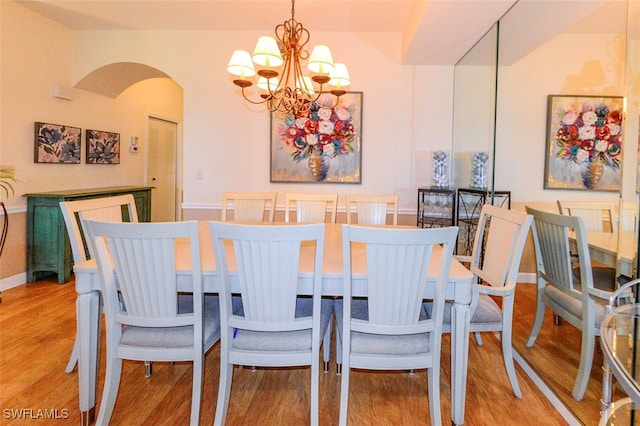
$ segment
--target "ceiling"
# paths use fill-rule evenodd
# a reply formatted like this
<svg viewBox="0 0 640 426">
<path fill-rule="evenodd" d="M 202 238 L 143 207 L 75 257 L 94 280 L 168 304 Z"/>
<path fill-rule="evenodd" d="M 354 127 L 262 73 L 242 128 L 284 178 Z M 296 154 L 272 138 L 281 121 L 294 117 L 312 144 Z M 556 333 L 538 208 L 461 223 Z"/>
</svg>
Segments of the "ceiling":
<svg viewBox="0 0 640 426">
<path fill-rule="evenodd" d="M 317 31 L 340 32 L 391 32 L 401 34 L 402 44 L 400 56 L 403 64 L 428 65 L 454 65 L 474 43 L 514 4 L 516 0 L 298 0 L 295 4 L 295 18 L 312 32 Z M 74 30 L 241 30 L 263 30 L 270 33 L 276 25 L 290 18 L 291 6 L 290 0 L 14 0 L 19 3 Z"/>
</svg>

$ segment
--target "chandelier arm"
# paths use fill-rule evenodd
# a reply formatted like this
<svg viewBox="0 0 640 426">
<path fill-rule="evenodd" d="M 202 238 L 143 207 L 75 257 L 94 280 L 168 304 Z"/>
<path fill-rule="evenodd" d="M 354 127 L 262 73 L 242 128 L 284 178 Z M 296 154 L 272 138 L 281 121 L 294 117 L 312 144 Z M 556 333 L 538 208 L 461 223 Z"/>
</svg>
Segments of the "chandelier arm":
<svg viewBox="0 0 640 426">
<path fill-rule="evenodd" d="M 255 101 L 249 98 L 245 93 L 245 88 L 243 87 L 241 91 L 243 98 L 248 102 L 255 105 L 261 105 L 268 101 L 269 99 L 267 98 L 259 101 Z"/>
</svg>

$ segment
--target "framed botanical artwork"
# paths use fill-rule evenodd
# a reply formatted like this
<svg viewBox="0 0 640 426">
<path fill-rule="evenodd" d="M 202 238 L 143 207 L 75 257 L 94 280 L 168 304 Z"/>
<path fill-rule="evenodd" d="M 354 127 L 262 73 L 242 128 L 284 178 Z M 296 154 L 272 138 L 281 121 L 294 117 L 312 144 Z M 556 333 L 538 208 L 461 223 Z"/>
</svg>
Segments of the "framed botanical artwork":
<svg viewBox="0 0 640 426">
<path fill-rule="evenodd" d="M 34 163 L 53 163 L 76 164 L 80 163 L 81 143 L 81 129 L 76 127 L 39 122 L 35 122 Z"/>
<path fill-rule="evenodd" d="M 120 164 L 120 134 L 106 131 L 94 130 L 86 130 L 86 143 L 87 147 L 86 152 L 86 164 Z"/>
<path fill-rule="evenodd" d="M 312 103 L 308 111 L 299 115 L 277 112 L 271 113 L 271 182 L 312 183 L 361 183 L 362 92 L 348 92 L 336 101 L 336 97 L 328 93 L 321 94 L 318 100 Z"/>
<path fill-rule="evenodd" d="M 619 191 L 621 187 L 621 175 L 623 130 L 623 97 L 549 95 L 548 100 L 548 114 L 546 140 L 544 189 L 562 189 L 600 191 Z"/>
</svg>

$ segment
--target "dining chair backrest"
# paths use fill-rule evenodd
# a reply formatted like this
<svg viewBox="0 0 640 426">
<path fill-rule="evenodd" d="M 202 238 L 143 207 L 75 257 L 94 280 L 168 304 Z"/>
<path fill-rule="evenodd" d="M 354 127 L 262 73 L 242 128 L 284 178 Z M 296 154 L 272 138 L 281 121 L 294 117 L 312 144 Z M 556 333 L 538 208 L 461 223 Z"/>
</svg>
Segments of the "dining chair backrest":
<svg viewBox="0 0 640 426">
<path fill-rule="evenodd" d="M 367 270 L 366 275 L 369 315 L 368 321 L 352 319 L 348 325 L 345 322 L 345 338 L 348 329 L 373 334 L 409 334 L 441 330 L 445 288 L 447 284 L 453 250 L 458 231 L 457 227 L 425 229 L 391 228 L 376 228 L 354 225 L 342 225 L 343 248 L 344 300 L 351 299 L 353 281 L 351 259 L 352 250 L 363 249 L 355 246 L 351 243 L 361 243 L 365 244 Z M 426 281 L 434 247 L 443 244 L 439 260 L 438 270 L 434 292 L 434 314 L 429 321 L 419 321 L 419 314 L 424 296 Z M 345 319 L 349 318 L 350 304 L 345 302 Z"/>
<path fill-rule="evenodd" d="M 105 286 L 102 290 L 105 298 L 105 314 L 115 314 L 115 322 L 125 325 L 168 327 L 194 324 L 194 317 L 202 313 L 200 301 L 202 294 L 198 232 L 196 221 L 161 223 L 119 223 L 86 221 L 94 236 L 97 262 Z M 176 244 L 179 238 L 188 238 L 191 261 L 190 267 L 194 298 L 194 315 L 178 315 L 176 261 Z M 122 310 L 117 295 L 118 290 L 121 294 L 126 311 Z"/>
<path fill-rule="evenodd" d="M 391 225 L 397 225 L 398 213 L 398 195 L 371 195 L 347 194 L 346 199 L 346 218 L 347 224 L 352 224 L 352 207 L 355 206 L 356 220 L 355 224 L 375 224 L 382 225 L 387 224 L 387 217 L 390 211 L 392 216 L 391 221 Z"/>
<path fill-rule="evenodd" d="M 221 335 L 220 378 L 217 405 L 214 424 L 219 425 L 224 424 L 228 407 L 234 364 L 277 367 L 311 365 L 310 413 L 311 424 L 318 424 L 320 343 L 331 317 L 332 305 L 322 301 L 322 274 L 325 224 L 281 225 L 258 225 L 209 222 L 220 286 Z M 298 298 L 298 286 L 301 279 L 309 280 L 312 289 L 310 297 Z M 311 256 L 304 256 L 305 271 L 312 271 L 302 279 L 299 272 L 302 250 L 311 250 Z M 241 305 L 236 299 L 232 293 L 240 295 Z M 323 308 L 323 304 L 329 307 L 328 312 Z"/>
<path fill-rule="evenodd" d="M 134 222 L 138 222 L 138 216 L 134 197 L 130 193 L 125 195 L 60 202 L 60 207 L 67 231 L 73 256 L 74 264 L 78 264 L 90 258 L 93 258 L 93 249 L 89 232 L 83 224 L 83 220 L 93 220 L 111 222 L 121 222 L 125 221 Z M 123 206 L 126 213 L 126 215 L 123 215 Z"/>
<path fill-rule="evenodd" d="M 480 279 L 482 283 L 496 287 L 515 286 L 517 281 L 520 263 L 533 218 L 532 216 L 524 213 L 486 204 L 482 208 L 478 222 L 472 251 L 470 267 L 471 272 Z"/>
<path fill-rule="evenodd" d="M 616 209 L 614 203 L 606 202 L 574 201 L 566 201 L 558 200 L 557 203 L 560 214 L 574 216 L 578 216 L 583 219 L 586 232 L 617 232 L 617 218 Z"/>
<path fill-rule="evenodd" d="M 210 222 L 210 228 L 213 241 L 216 264 L 220 269 L 223 325 L 227 320 L 241 328 L 254 329 L 258 331 L 282 331 L 312 327 L 310 321 L 306 324 L 294 322 L 299 270 L 301 245 L 303 241 L 316 241 L 314 265 L 314 279 L 321 277 L 322 269 L 324 234 L 324 224 L 286 225 L 276 226 L 252 225 Z M 242 297 L 244 320 L 233 317 L 230 308 L 232 290 L 229 276 L 231 268 L 225 248 L 225 241 L 232 241 L 237 268 L 239 287 L 238 291 Z"/>
<path fill-rule="evenodd" d="M 221 219 L 223 222 L 229 220 L 228 215 L 229 208 L 233 205 L 233 221 L 240 222 L 261 222 L 265 221 L 265 212 L 267 222 L 273 222 L 276 202 L 276 192 L 223 192 Z"/>
<path fill-rule="evenodd" d="M 593 278 L 591 272 L 590 254 L 588 249 L 584 219 L 580 216 L 571 216 L 547 212 L 533 209 L 527 206 L 526 211 L 533 216 L 534 220 L 532 227 L 534 247 L 536 259 L 538 278 L 562 291 L 562 292 L 580 300 L 586 299 L 586 288 L 593 288 Z M 574 256 L 570 249 L 570 236 L 574 239 L 577 247 L 577 261 L 581 266 L 579 280 L 574 279 L 575 275 L 573 268 Z"/>
<path fill-rule="evenodd" d="M 532 232 L 536 259 L 536 269 L 538 293 L 536 315 L 530 335 L 526 343 L 526 347 L 532 347 L 542 326 L 545 306 L 549 307 L 554 313 L 580 330 L 582 334 L 580 363 L 572 394 L 575 400 L 581 400 L 584 396 L 592 367 L 595 341 L 595 337 L 599 335 L 599 328 L 604 315 L 606 299 L 613 293 L 594 288 L 593 273 L 583 217 L 558 214 L 536 210 L 527 206 L 526 211 L 533 216 Z M 575 258 L 570 249 L 570 238 L 577 247 L 577 262 L 580 266 L 579 273 L 575 272 L 573 265 Z"/>
<path fill-rule="evenodd" d="M 296 219 L 295 222 L 302 223 L 322 223 L 326 222 L 327 209 L 329 209 L 329 223 L 336 223 L 338 194 L 319 194 L 297 193 L 285 193 L 285 222 L 290 222 L 294 221 L 291 216 L 291 211 L 295 204 Z"/>
</svg>

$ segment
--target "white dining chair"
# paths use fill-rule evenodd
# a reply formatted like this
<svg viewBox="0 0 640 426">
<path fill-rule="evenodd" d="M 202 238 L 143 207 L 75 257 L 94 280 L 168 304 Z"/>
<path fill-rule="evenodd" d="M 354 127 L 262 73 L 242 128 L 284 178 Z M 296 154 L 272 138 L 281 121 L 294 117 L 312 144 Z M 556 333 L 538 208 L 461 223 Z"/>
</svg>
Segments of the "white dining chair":
<svg viewBox="0 0 640 426">
<path fill-rule="evenodd" d="M 580 401 L 584 396 L 590 376 L 594 353 L 595 339 L 600 334 L 600 325 L 604 317 L 606 300 L 614 293 L 595 288 L 593 278 L 584 222 L 581 217 L 557 214 L 536 210 L 527 206 L 525 211 L 533 216 L 532 230 L 536 261 L 537 293 L 536 316 L 525 347 L 532 348 L 542 326 L 546 306 L 557 315 L 581 331 L 582 339 L 580 357 L 576 380 L 572 392 L 573 399 Z M 571 233 L 576 242 L 578 261 L 581 266 L 579 277 L 574 273 L 569 241 Z"/>
<path fill-rule="evenodd" d="M 441 425 L 440 388 L 440 362 L 442 325 L 446 288 L 458 227 L 424 229 L 378 228 L 345 224 L 342 228 L 343 244 L 343 255 L 344 297 L 335 301 L 338 334 L 342 339 L 344 352 L 340 399 L 339 425 L 347 425 L 350 378 L 350 369 L 355 368 L 370 370 L 393 370 L 428 369 L 427 383 L 431 425 Z M 354 250 L 366 250 L 366 277 L 367 295 L 366 299 L 352 297 L 353 277 L 351 259 Z M 434 250 L 440 250 L 434 293 L 432 315 L 428 317 L 423 306 L 423 301 L 428 272 Z M 362 281 L 360 274 L 356 280 Z"/>
<path fill-rule="evenodd" d="M 619 218 L 620 216 L 619 225 L 620 231 L 631 231 L 635 232 L 637 228 L 638 222 L 638 206 L 636 202 L 622 201 L 621 198 L 619 210 L 620 211 Z"/>
<path fill-rule="evenodd" d="M 516 397 L 522 398 L 522 394 L 517 378 L 513 358 L 512 339 L 513 315 L 516 287 L 520 263 L 533 218 L 528 214 L 487 204 L 482 207 L 477 225 L 471 256 L 453 256 L 459 261 L 468 265 L 476 279 L 471 306 L 471 317 L 469 331 L 474 333 L 478 345 L 482 345 L 481 332 L 489 332 L 500 333 L 500 337 L 504 363 L 511 386 Z M 451 304 L 447 303 L 445 310 L 443 325 L 443 332 L 451 332 Z M 430 303 L 425 306 L 430 313 Z M 502 303 L 497 303 L 496 298 L 500 298 Z"/>
<path fill-rule="evenodd" d="M 285 193 L 285 222 L 310 223 L 336 223 L 337 211 L 338 194 L 328 193 L 313 194 L 305 193 Z M 323 343 L 324 372 L 328 372 L 330 359 L 330 346 L 333 329 L 332 322 L 330 322 L 324 336 Z M 291 212 L 295 206 L 295 221 Z M 329 219 L 327 222 L 327 210 L 329 210 Z"/>
<path fill-rule="evenodd" d="M 228 210 L 233 206 L 233 221 L 240 222 L 261 222 L 265 221 L 265 214 L 267 222 L 273 222 L 274 218 L 277 192 L 223 192 L 221 219 L 223 222 L 229 220 Z"/>
<path fill-rule="evenodd" d="M 93 257 L 93 248 L 88 237 L 89 230 L 82 227 L 81 219 L 120 222 L 126 221 L 133 222 L 138 222 L 137 208 L 132 194 L 71 201 L 64 201 L 59 204 L 66 228 L 71 248 L 74 264 L 79 264 Z M 71 354 L 65 370 L 68 374 L 74 370 L 78 357 L 78 337 L 76 336 Z M 147 368 L 147 375 L 151 375 L 150 364 Z M 127 215 L 123 216 L 123 208 Z"/>
<path fill-rule="evenodd" d="M 300 193 L 285 193 L 285 222 L 310 223 L 336 223 L 338 194 L 322 194 Z M 291 213 L 295 208 L 295 221 Z M 329 220 L 326 220 L 327 210 L 329 210 Z"/>
<path fill-rule="evenodd" d="M 387 224 L 387 216 L 391 213 L 391 219 L 390 224 L 397 225 L 398 215 L 398 195 L 376 195 L 346 194 L 346 220 L 347 224 L 377 224 L 382 225 Z M 352 214 L 355 207 L 356 220 L 352 221 Z"/>
<path fill-rule="evenodd" d="M 333 310 L 332 299 L 321 299 L 325 224 L 279 225 L 248 225 L 218 222 L 210 222 L 209 224 L 220 281 L 221 325 L 220 378 L 214 425 L 224 425 L 229 402 L 234 365 L 244 365 L 270 367 L 297 366 L 310 366 L 310 424 L 318 425 L 319 389 L 319 352 L 322 338 L 328 326 Z M 314 254 L 312 275 L 304 278 L 312 283 L 312 294 L 306 297 L 298 296 L 300 254 L 303 244 L 313 243 Z M 233 244 L 233 260 L 225 248 L 225 242 Z M 240 293 L 240 304 L 231 296 Z"/>
<path fill-rule="evenodd" d="M 193 378 L 190 421 L 191 426 L 199 424 L 201 400 L 203 385 L 204 355 L 220 338 L 220 310 L 218 298 L 208 298 L 207 303 L 204 298 L 197 221 L 163 223 L 118 223 L 87 221 L 93 237 L 104 305 L 106 330 L 106 368 L 104 388 L 96 425 L 100 426 L 109 424 L 114 408 L 119 388 L 123 359 L 142 361 L 193 361 Z M 179 240 L 181 244 L 188 244 L 190 274 L 187 279 L 191 287 L 192 298 L 178 298 L 178 277 L 176 268 L 176 244 Z M 119 295 L 123 298 L 125 309 L 121 306 Z"/>
<path fill-rule="evenodd" d="M 557 200 L 558 209 L 560 214 L 582 217 L 586 232 L 618 232 L 618 223 L 615 204 L 610 202 L 574 201 Z"/>
<path fill-rule="evenodd" d="M 576 201 L 568 201 L 558 200 L 557 203 L 560 214 L 581 217 L 584 224 L 585 232 L 618 232 L 618 216 L 616 212 L 614 203 L 606 202 Z M 614 290 L 617 285 L 616 280 L 617 273 L 616 269 L 608 265 L 592 260 L 592 270 L 594 285 L 599 288 L 607 291 Z M 579 270 L 580 266 L 579 262 L 575 262 L 574 268 L 576 275 L 579 275 Z"/>
</svg>

